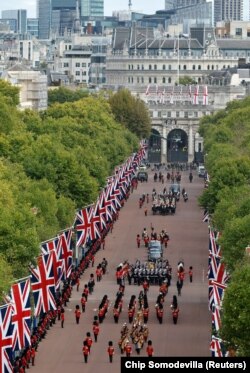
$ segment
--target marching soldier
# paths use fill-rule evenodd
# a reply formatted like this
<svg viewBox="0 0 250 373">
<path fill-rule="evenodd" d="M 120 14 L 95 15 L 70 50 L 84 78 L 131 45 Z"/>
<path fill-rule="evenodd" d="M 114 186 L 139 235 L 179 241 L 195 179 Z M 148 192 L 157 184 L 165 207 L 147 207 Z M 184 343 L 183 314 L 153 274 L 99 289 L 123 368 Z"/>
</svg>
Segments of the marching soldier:
<svg viewBox="0 0 250 373">
<path fill-rule="evenodd" d="M 110 340 L 108 344 L 108 348 L 107 352 L 108 352 L 110 364 L 111 363 L 113 362 L 114 349 L 112 340 L 111 342 Z"/>
<path fill-rule="evenodd" d="M 148 345 L 146 349 L 146 350 L 148 357 L 152 357 L 154 353 L 154 350 L 152 345 L 152 341 L 150 340 L 148 341 Z"/>
<path fill-rule="evenodd" d="M 83 352 L 84 360 L 86 364 L 88 362 L 89 350 L 88 346 L 86 341 L 84 341 L 82 350 Z"/>
</svg>

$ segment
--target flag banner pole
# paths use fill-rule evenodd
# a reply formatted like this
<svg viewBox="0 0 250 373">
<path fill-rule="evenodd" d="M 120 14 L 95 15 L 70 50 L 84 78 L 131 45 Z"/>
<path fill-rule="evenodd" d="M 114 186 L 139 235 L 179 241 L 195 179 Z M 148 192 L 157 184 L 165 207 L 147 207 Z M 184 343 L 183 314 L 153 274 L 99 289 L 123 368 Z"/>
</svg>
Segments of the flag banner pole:
<svg viewBox="0 0 250 373">
<path fill-rule="evenodd" d="M 20 279 L 15 279 L 14 282 L 15 283 L 21 282 L 30 278 L 32 276 L 30 275 L 25 277 L 24 277 Z"/>
</svg>

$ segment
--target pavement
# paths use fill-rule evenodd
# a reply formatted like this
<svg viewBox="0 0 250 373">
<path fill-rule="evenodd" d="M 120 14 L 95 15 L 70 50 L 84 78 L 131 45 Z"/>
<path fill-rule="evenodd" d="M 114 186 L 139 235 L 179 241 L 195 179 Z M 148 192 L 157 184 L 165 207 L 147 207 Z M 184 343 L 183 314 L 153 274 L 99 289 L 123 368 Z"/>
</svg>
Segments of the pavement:
<svg viewBox="0 0 250 373">
<path fill-rule="evenodd" d="M 164 303 L 164 311 L 163 322 L 160 326 L 156 317 L 155 303 L 159 290 L 159 286 L 155 285 L 150 286 L 148 294 L 149 304 L 149 338 L 153 342 L 154 356 L 175 357 L 211 357 L 209 347 L 211 336 L 211 316 L 208 310 L 208 286 L 206 277 L 208 258 L 208 231 L 207 224 L 202 222 L 203 210 L 199 207 L 197 199 L 202 192 L 204 185 L 203 179 L 198 177 L 195 170 L 192 184 L 188 179 L 189 171 L 182 172 L 181 190 L 184 186 L 188 194 L 189 200 L 185 203 L 181 197 L 174 215 L 161 216 L 152 214 L 151 210 L 152 202 L 148 202 L 148 217 L 144 213 L 144 207 L 139 209 L 139 198 L 143 193 L 151 195 L 153 187 L 158 192 L 162 191 L 165 186 L 169 187 L 168 183 L 153 182 L 153 172 L 149 171 L 149 182 L 139 184 L 121 210 L 118 221 L 114 225 L 113 232 L 108 234 L 106 240 L 105 250 L 100 250 L 95 256 L 95 268 L 90 268 L 85 271 L 81 279 L 80 291 L 73 290 L 72 296 L 65 313 L 65 325 L 62 330 L 59 322 L 48 331 L 46 338 L 39 346 L 35 364 L 30 370 L 35 373 L 51 372 L 56 373 L 72 372 L 77 373 L 92 373 L 98 371 L 110 373 L 120 372 L 120 351 L 118 347 L 118 342 L 121 328 L 124 322 L 128 323 L 127 308 L 132 294 L 138 296 L 142 286 L 126 284 L 125 290 L 123 311 L 120 316 L 118 325 L 114 323 L 112 310 L 118 288 L 115 277 L 116 266 L 125 259 L 134 264 L 136 259 L 147 261 L 147 251 L 143 244 L 137 249 L 136 238 L 137 234 L 141 234 L 145 226 L 149 232 L 152 225 L 157 233 L 164 229 L 168 232 L 170 239 L 168 246 L 164 253 L 164 258 L 168 259 L 173 269 L 173 279 Z M 91 272 L 95 273 L 96 265 L 101 262 L 104 256 L 108 261 L 108 272 L 103 278 L 101 282 L 96 283 L 94 293 L 90 295 L 86 307 L 86 312 L 81 317 L 79 325 L 75 324 L 74 310 L 76 304 L 80 304 L 81 290 L 87 282 Z M 100 332 L 97 343 L 93 343 L 88 363 L 83 363 L 82 344 L 88 331 L 92 332 L 92 322 L 104 293 L 110 298 L 110 307 L 104 322 L 100 326 Z M 185 279 L 182 294 L 178 298 L 178 302 L 180 311 L 177 325 L 173 324 L 170 307 L 172 296 L 176 294 L 177 264 L 180 259 L 184 261 L 186 273 L 189 266 L 193 266 L 193 283 L 189 282 L 188 275 Z M 111 365 L 108 358 L 107 349 L 109 340 L 114 342 L 115 351 L 114 360 Z M 145 345 L 140 356 L 146 356 Z M 133 346 L 132 356 L 137 356 Z"/>
</svg>

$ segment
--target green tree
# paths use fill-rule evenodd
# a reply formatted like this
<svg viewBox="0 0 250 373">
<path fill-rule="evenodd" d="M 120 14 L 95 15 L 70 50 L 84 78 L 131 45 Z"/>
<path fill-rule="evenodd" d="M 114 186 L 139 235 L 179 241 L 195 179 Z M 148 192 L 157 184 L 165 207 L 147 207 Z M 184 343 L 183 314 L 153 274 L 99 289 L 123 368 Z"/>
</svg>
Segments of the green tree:
<svg viewBox="0 0 250 373">
<path fill-rule="evenodd" d="M 148 110 L 145 105 L 143 101 L 138 98 L 134 97 L 129 91 L 125 89 L 121 89 L 116 93 L 110 96 L 109 101 L 113 113 L 115 117 L 116 121 L 122 124 L 132 132 L 136 134 L 140 138 L 147 138 L 150 136 L 151 128 L 151 122 Z"/>
<path fill-rule="evenodd" d="M 72 102 L 77 101 L 83 98 L 88 96 L 88 92 L 85 90 L 78 89 L 76 90 L 72 90 L 65 87 L 61 87 L 48 91 L 48 105 L 50 106 L 54 104 L 55 103 L 59 103 Z"/>
<path fill-rule="evenodd" d="M 0 79 L 0 95 L 6 98 L 6 103 L 8 103 L 13 106 L 17 106 L 19 103 L 19 88 L 6 81 L 2 79 Z"/>
<path fill-rule="evenodd" d="M 231 277 L 229 286 L 226 290 L 223 302 L 222 325 L 220 332 L 220 336 L 226 341 L 228 345 L 234 348 L 237 352 L 237 356 L 250 356 L 250 339 L 249 337 L 250 333 L 249 310 L 250 288 L 249 284 L 250 282 L 250 266 L 249 259 L 243 264 L 239 264 Z"/>
<path fill-rule="evenodd" d="M 179 84 L 184 85 L 189 85 L 196 84 L 196 81 L 192 78 L 189 76 L 182 76 L 184 77 L 180 77 L 179 80 Z"/>
<path fill-rule="evenodd" d="M 14 280 L 12 273 L 12 271 L 11 266 L 7 263 L 2 254 L 0 254 L 0 305 L 2 302 L 2 296 L 3 294 L 7 294 L 10 288 L 11 284 Z"/>
</svg>

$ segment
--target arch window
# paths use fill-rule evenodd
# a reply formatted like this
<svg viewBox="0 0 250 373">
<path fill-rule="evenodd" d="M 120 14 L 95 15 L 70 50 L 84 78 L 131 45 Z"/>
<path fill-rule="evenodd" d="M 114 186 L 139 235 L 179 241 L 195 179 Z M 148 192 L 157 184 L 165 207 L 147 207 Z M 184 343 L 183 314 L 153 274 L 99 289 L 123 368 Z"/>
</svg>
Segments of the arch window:
<svg viewBox="0 0 250 373">
<path fill-rule="evenodd" d="M 183 65 L 183 69 L 186 70 L 186 65 Z"/>
<path fill-rule="evenodd" d="M 152 83 L 152 79 L 153 78 L 149 77 L 149 83 Z"/>
<path fill-rule="evenodd" d="M 154 83 L 157 83 L 157 79 L 158 78 L 154 77 Z"/>
<path fill-rule="evenodd" d="M 201 70 L 201 65 L 198 65 L 198 70 Z"/>
<path fill-rule="evenodd" d="M 140 70 L 140 65 L 138 63 L 137 68 L 137 70 Z"/>
<path fill-rule="evenodd" d="M 152 65 L 150 63 L 149 68 L 149 70 L 152 70 Z"/>
<path fill-rule="evenodd" d="M 164 64 L 162 68 L 164 70 L 166 70 L 166 65 Z"/>
<path fill-rule="evenodd" d="M 171 77 L 168 78 L 168 83 L 171 83 Z"/>
<path fill-rule="evenodd" d="M 172 66 L 170 65 L 168 65 L 168 69 L 171 70 L 172 68 Z"/>
<path fill-rule="evenodd" d="M 162 79 L 162 83 L 166 83 L 166 78 L 164 76 Z"/>
<path fill-rule="evenodd" d="M 157 70 L 157 65 L 155 63 L 154 68 L 154 70 Z"/>
<path fill-rule="evenodd" d="M 207 70 L 210 70 L 210 65 L 207 65 Z"/>
<path fill-rule="evenodd" d="M 193 68 L 194 71 L 196 68 L 196 66 L 194 64 L 192 68 Z"/>
<path fill-rule="evenodd" d="M 141 69 L 144 70 L 144 65 L 142 63 Z"/>
</svg>

